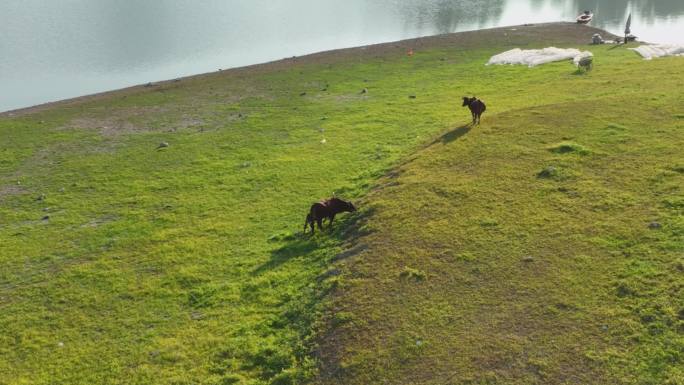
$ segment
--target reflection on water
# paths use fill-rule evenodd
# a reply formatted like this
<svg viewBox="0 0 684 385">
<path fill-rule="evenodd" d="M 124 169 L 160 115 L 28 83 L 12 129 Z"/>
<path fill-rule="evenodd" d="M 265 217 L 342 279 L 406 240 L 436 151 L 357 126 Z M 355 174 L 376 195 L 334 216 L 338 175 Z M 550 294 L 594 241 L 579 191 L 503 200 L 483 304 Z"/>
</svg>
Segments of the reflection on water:
<svg viewBox="0 0 684 385">
<path fill-rule="evenodd" d="M 643 41 L 678 43 L 684 43 L 684 0 L 635 0 L 631 1 L 621 0 L 526 0 L 522 1 L 484 0 L 448 0 L 416 1 L 389 0 L 384 2 L 389 9 L 394 9 L 397 16 L 404 20 L 404 30 L 421 31 L 432 33 L 442 33 L 506 25 L 564 20 L 571 21 L 583 10 L 593 10 L 596 15 L 591 25 L 610 30 L 619 35 L 624 29 L 624 25 L 629 13 L 633 14 L 633 29 Z"/>
<path fill-rule="evenodd" d="M 257 0 L 153 0 L 131 1 L 109 0 L 24 0 L 0 1 L 0 111 L 131 85 L 259 62 L 335 48 L 346 47 L 427 35 L 499 26 L 562 20 L 572 21 L 584 8 L 595 12 L 594 25 L 621 34 L 628 13 L 633 12 L 633 33 L 646 41 L 684 43 L 684 0 L 347 0 L 343 2 L 332 0 L 291 0 L 287 1 Z"/>
<path fill-rule="evenodd" d="M 393 10 L 397 17 L 402 18 L 404 31 L 423 32 L 427 34 L 446 33 L 462 30 L 480 29 L 494 25 L 499 25 L 499 21 L 504 10 L 505 1 L 501 0 L 480 0 L 420 1 L 416 2 L 396 0 L 394 1 L 386 1 L 385 9 Z"/>
</svg>

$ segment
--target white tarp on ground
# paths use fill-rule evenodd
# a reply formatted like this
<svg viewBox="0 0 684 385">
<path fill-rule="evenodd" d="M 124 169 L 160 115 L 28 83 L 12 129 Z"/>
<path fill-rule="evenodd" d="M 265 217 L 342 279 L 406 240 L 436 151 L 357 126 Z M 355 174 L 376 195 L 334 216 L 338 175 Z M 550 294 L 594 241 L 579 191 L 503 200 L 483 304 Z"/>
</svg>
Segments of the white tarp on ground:
<svg viewBox="0 0 684 385">
<path fill-rule="evenodd" d="M 684 56 L 684 46 L 680 45 L 657 44 L 655 45 L 643 45 L 639 47 L 630 49 L 635 51 L 641 55 L 645 60 L 650 60 L 655 57 L 674 56 Z"/>
<path fill-rule="evenodd" d="M 564 49 L 552 47 L 542 49 L 524 50 L 516 48 L 491 57 L 487 65 L 498 64 L 496 65 L 511 64 L 518 64 L 525 65 L 532 67 L 542 64 L 558 61 L 569 60 L 573 60 L 576 65 L 582 58 L 594 56 L 590 51 L 581 51 L 577 49 Z"/>
</svg>

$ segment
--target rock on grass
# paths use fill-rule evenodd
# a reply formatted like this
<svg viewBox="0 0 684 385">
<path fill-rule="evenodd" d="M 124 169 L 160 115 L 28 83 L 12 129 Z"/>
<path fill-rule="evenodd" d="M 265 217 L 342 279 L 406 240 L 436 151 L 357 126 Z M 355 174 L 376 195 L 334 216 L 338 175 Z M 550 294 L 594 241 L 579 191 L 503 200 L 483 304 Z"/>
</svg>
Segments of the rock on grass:
<svg viewBox="0 0 684 385">
<path fill-rule="evenodd" d="M 558 171 L 555 167 L 551 166 L 549 166 L 537 173 L 537 178 L 543 178 L 545 179 L 552 178 L 558 175 Z"/>
<path fill-rule="evenodd" d="M 548 148 L 548 150 L 554 153 L 560 154 L 564 154 L 573 153 L 580 155 L 586 155 L 591 152 L 585 147 L 576 143 L 570 142 L 562 142 Z"/>
</svg>

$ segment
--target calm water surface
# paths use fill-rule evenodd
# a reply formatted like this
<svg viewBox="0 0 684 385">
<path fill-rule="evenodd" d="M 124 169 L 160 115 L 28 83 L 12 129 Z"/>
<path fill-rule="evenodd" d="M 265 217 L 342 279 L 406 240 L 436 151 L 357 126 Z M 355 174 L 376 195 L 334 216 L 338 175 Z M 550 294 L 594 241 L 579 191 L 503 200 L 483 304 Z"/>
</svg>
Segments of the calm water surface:
<svg viewBox="0 0 684 385">
<path fill-rule="evenodd" d="M 591 24 L 620 34 L 628 13 L 633 12 L 632 30 L 642 41 L 684 43 L 684 0 L 344 0 L 0 0 L 0 111 L 144 83 L 250 64 L 319 51 L 442 33 L 517 24 L 564 20 L 571 21 L 584 9 L 595 10 L 595 21 Z"/>
</svg>

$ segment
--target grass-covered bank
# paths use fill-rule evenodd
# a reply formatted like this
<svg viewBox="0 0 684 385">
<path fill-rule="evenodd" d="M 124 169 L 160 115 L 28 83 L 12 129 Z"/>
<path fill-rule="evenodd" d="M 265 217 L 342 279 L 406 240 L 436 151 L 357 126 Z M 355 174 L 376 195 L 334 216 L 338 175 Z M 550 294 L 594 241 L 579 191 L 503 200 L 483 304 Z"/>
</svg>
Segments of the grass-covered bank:
<svg viewBox="0 0 684 385">
<path fill-rule="evenodd" d="M 513 104 L 486 117 L 481 127 L 454 125 L 378 182 L 375 189 L 365 199 L 372 215 L 364 221 L 365 236 L 355 242 L 347 260 L 340 263 L 333 305 L 327 315 L 329 328 L 322 340 L 322 384 L 684 384 L 684 375 L 684 119 L 684 62 L 677 58 L 644 63 L 622 47 L 590 47 L 596 55 L 596 71 L 587 75 L 571 75 L 565 62 L 539 68 L 495 67 L 479 70 L 477 59 L 469 69 L 483 80 L 477 94 L 494 106 Z M 507 95 L 507 86 L 517 87 L 518 95 Z M 499 79 L 498 84 L 489 84 L 486 79 Z"/>
<path fill-rule="evenodd" d="M 329 313 L 331 330 L 324 340 L 325 383 L 340 384 L 392 383 L 401 384 L 680 384 L 684 378 L 684 241 L 682 124 L 680 94 L 676 105 L 664 97 L 651 97 L 625 112 L 623 105 L 631 103 L 634 97 L 609 97 L 509 111 L 490 118 L 481 128 L 455 128 L 383 180 L 379 188 L 367 198 L 373 214 L 364 227 L 369 233 L 356 244 L 358 252 L 340 268 L 345 272 L 338 280 L 334 311 Z M 670 65 L 657 63 L 662 70 Z"/>
<path fill-rule="evenodd" d="M 532 69 L 482 66 L 490 55 L 514 46 L 576 45 L 589 39 L 594 30 L 573 25 L 548 25 L 467 33 L 337 52 L 181 80 L 0 117 L 0 383 L 251 384 L 301 382 L 323 364 L 322 381 L 342 383 L 401 383 L 404 377 L 415 383 L 443 383 L 439 366 L 458 368 L 448 381 L 493 381 L 528 377 L 487 371 L 456 365 L 440 355 L 466 343 L 450 333 L 419 310 L 441 308 L 451 316 L 484 315 L 478 303 L 496 304 L 499 297 L 472 299 L 468 314 L 440 299 L 459 288 L 440 285 L 432 270 L 416 262 L 433 263 L 434 259 L 411 249 L 428 244 L 434 234 L 416 228 L 414 206 L 427 197 L 422 190 L 364 196 L 384 173 L 434 138 L 466 122 L 469 114 L 459 106 L 462 94 L 475 93 L 490 104 L 481 127 L 452 131 L 441 144 L 418 152 L 407 168 L 435 162 L 433 171 L 418 171 L 423 188 L 471 190 L 472 222 L 438 204 L 462 201 L 459 194 L 429 201 L 444 214 L 443 238 L 459 243 L 438 248 L 466 255 L 444 272 L 458 273 L 460 262 L 483 259 L 480 253 L 490 235 L 474 233 L 479 239 L 463 238 L 465 226 L 497 232 L 501 240 L 530 239 L 537 233 L 509 232 L 483 180 L 460 179 L 458 170 L 485 170 L 501 186 L 518 177 L 520 192 L 505 184 L 495 195 L 514 206 L 543 205 L 545 195 L 555 196 L 555 178 L 585 181 L 574 162 L 612 161 L 624 172 L 611 174 L 636 204 L 643 204 L 635 181 L 650 174 L 628 166 L 642 154 L 630 151 L 632 141 L 656 140 L 645 159 L 663 170 L 663 188 L 676 210 L 682 159 L 671 147 L 681 142 L 682 65 L 678 58 L 644 62 L 626 49 L 592 48 L 598 59 L 594 73 L 578 77 L 567 62 Z M 334 192 L 355 200 L 362 198 L 361 226 L 338 225 L 339 232 L 310 239 L 298 237 L 309 204 Z M 434 350 L 396 352 L 382 341 L 396 341 L 422 327 Z M 675 249 L 661 258 L 674 265 L 682 224 L 654 214 L 649 220 L 663 222 L 659 235 Z M 396 284 L 407 285 L 406 301 L 418 301 L 405 277 L 418 278 L 426 277 L 419 308 L 395 306 Z M 516 345 L 492 338 L 484 361 L 525 351 L 522 336 Z M 560 215 L 534 225 L 554 244 L 562 243 Z M 608 297 L 613 311 L 626 317 L 636 317 L 628 307 L 641 296 Z M 318 317 L 319 297 L 335 286 L 333 317 Z M 665 324 L 664 334 L 636 344 L 647 353 L 664 338 L 671 340 L 677 320 Z M 372 242 L 381 234 L 394 237 L 404 253 L 389 253 Z M 527 177 L 546 165 L 549 156 L 560 176 L 540 181 Z M 547 149 L 566 141 L 583 147 L 588 154 L 557 154 Z M 601 128 L 593 119 L 615 126 L 600 133 L 617 142 L 614 146 L 597 144 L 592 130 Z M 582 253 L 596 268 L 597 279 L 613 270 L 589 250 Z M 589 367 L 608 376 L 621 362 L 603 359 Z M 477 266 L 483 278 L 495 279 L 505 265 Z M 626 289 L 635 290 L 644 273 L 621 276 Z M 632 362 L 677 363 L 676 356 L 637 359 Z M 545 334 L 552 320 L 541 317 L 529 324 Z M 497 326 L 490 329 L 472 330 L 464 338 L 479 340 Z M 362 269 L 387 275 L 383 280 L 363 279 Z M 588 307 L 580 290 L 568 305 Z M 574 124 L 587 107 L 592 111 L 588 124 Z M 666 302 L 665 287 L 656 285 L 653 292 Z M 569 124 L 578 133 L 553 135 Z M 617 239 L 633 244 L 640 231 Z M 531 188 L 532 183 L 546 183 L 547 194 Z M 644 125 L 663 132 L 664 137 L 650 136 Z M 528 252 L 536 262 L 552 254 Z M 575 285 L 563 285 L 551 282 L 573 294 Z M 537 222 L 540 213 L 519 216 Z M 613 198 L 610 183 L 600 191 Z M 350 266 L 331 267 L 334 258 Z M 398 200 L 394 206 L 383 203 L 394 195 Z M 417 51 L 411 58 L 405 55 L 407 46 Z M 593 173 L 588 186 L 601 184 Z M 169 148 L 155 149 L 160 142 L 169 142 Z M 427 208 L 417 211 L 436 220 Z M 482 220 L 484 201 L 491 207 Z M 388 259 L 399 267 L 385 270 Z M 407 377 L 409 370 L 427 377 Z M 488 247 L 503 248 L 505 243 L 495 242 Z M 623 208 L 616 196 L 612 208 Z M 387 322 L 372 322 L 380 314 Z M 314 340 L 310 330 L 322 331 Z M 440 168 L 451 163 L 452 173 Z M 366 246 L 367 252 L 350 256 Z"/>
</svg>

